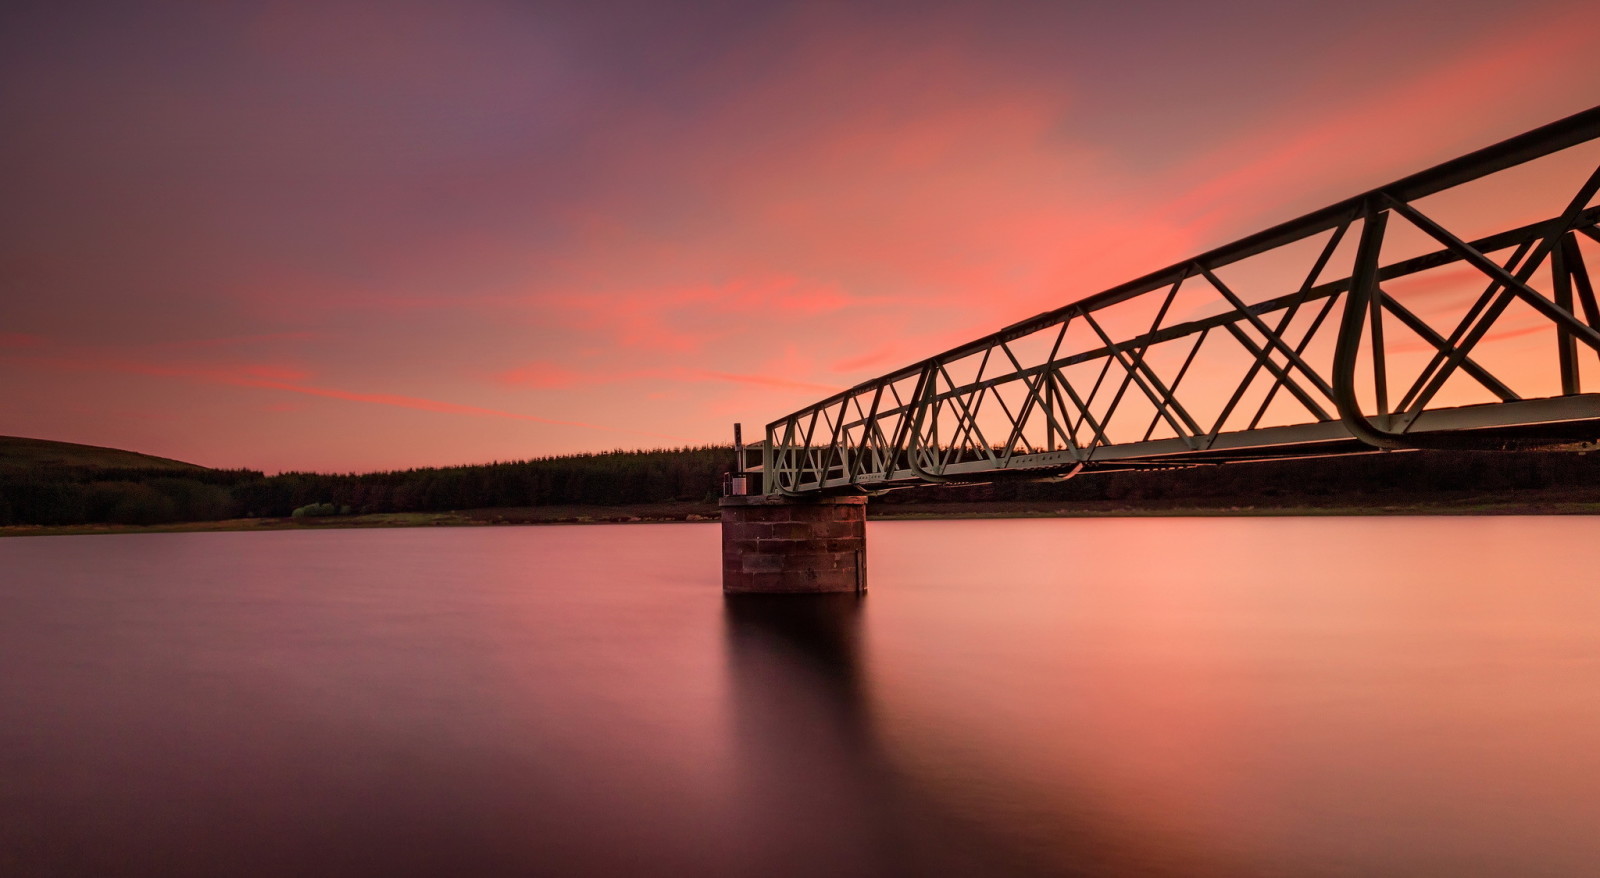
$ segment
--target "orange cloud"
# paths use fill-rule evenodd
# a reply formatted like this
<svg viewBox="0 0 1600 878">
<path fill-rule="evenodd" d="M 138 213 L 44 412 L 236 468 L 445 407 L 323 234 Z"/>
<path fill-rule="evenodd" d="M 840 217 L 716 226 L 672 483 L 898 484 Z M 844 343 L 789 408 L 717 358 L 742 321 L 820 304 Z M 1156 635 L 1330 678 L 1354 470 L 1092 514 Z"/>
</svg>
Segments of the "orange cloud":
<svg viewBox="0 0 1600 878">
<path fill-rule="evenodd" d="M 677 370 L 673 374 L 693 379 L 718 381 L 788 389 L 813 391 L 828 394 L 836 393 L 841 387 L 768 376 L 735 374 L 706 370 Z"/>
<path fill-rule="evenodd" d="M 293 367 L 265 364 L 243 366 L 241 371 L 245 376 L 265 380 L 291 382 L 301 382 L 311 378 L 311 373 L 303 369 Z"/>
<path fill-rule="evenodd" d="M 529 303 L 547 317 L 553 305 L 559 319 L 565 319 L 577 328 L 613 337 L 615 342 L 631 348 L 680 354 L 697 352 L 710 342 L 736 332 L 761 314 L 813 316 L 833 313 L 867 301 L 847 294 L 838 284 L 784 275 L 765 275 L 739 278 L 720 284 L 624 287 L 610 291 L 596 290 L 533 298 Z"/>
<path fill-rule="evenodd" d="M 555 419 L 521 413 L 395 394 L 354 392 L 333 388 L 315 387 L 261 379 L 240 378 L 236 379 L 222 379 L 222 383 L 277 390 L 341 400 L 399 407 L 439 413 L 500 418 L 647 436 L 685 442 L 682 438 L 652 432 L 615 428 L 583 422 Z"/>
<path fill-rule="evenodd" d="M 517 5 L 420 6 L 393 16 L 294 0 L 229 29 L 233 42 L 161 43 L 169 26 L 129 39 L 122 22 L 76 21 L 59 31 L 95 37 L 18 61 L 49 98 L 18 106 L 5 147 L 24 173 L 18 215 L 38 217 L 0 258 L 6 325 L 49 334 L 0 333 L 0 355 L 46 354 L 64 337 L 93 352 L 79 366 L 464 416 L 606 429 L 608 418 L 707 440 L 727 414 L 747 423 L 830 393 L 841 382 L 902 365 L 1592 102 L 1600 10 L 1565 0 L 1520 7 L 1515 28 L 1479 5 L 1423 27 L 1376 2 L 1340 11 L 1341 27 L 1325 34 L 1298 8 L 1235 22 L 1233 42 L 1195 39 L 1196 13 L 1128 31 L 1142 13 L 1111 4 L 1090 20 L 1062 6 L 940 8 L 911 15 L 842 4 L 765 11 L 725 33 L 678 10 L 641 29 L 640 52 L 616 52 L 613 15 L 575 10 L 565 26 Z M 471 459 L 489 447 L 582 450 L 584 437 L 483 422 L 471 431 L 438 421 L 425 451 L 414 435 L 386 450 L 355 438 L 384 413 L 316 404 L 334 427 L 313 439 L 352 465 L 400 453 Z M 71 382 L 0 377 L 16 428 L 67 421 L 68 398 L 94 412 L 76 417 L 114 445 L 123 421 L 89 380 L 51 400 Z M 230 45 L 248 64 L 232 76 L 173 81 L 167 72 L 206 69 L 186 46 Z M 227 426 L 252 454 L 293 455 L 270 431 L 293 419 Z M 1136 31 L 1155 55 L 1136 66 L 1116 40 Z M 110 83 L 103 70 L 139 71 L 168 55 L 160 76 Z M 175 408 L 215 394 L 158 385 Z M 1276 48 L 1258 58 L 1227 50 L 1272 38 Z M 430 387 L 427 398 L 345 389 Z M 198 144 L 209 160 L 190 162 L 172 143 Z M 1446 305 L 1417 287 L 1417 311 Z"/>
<path fill-rule="evenodd" d="M 316 338 L 318 333 L 310 331 L 268 333 L 192 339 L 158 343 L 142 346 L 148 348 L 173 349 L 192 349 L 215 348 L 273 344 L 291 341 L 304 341 Z"/>
<path fill-rule="evenodd" d="M 711 382 L 740 384 L 811 391 L 830 394 L 837 391 L 839 387 L 768 375 L 742 374 L 696 368 L 666 367 L 580 373 L 551 363 L 535 362 L 497 374 L 493 377 L 497 383 L 541 389 L 564 389 L 579 385 L 615 384 L 634 381 L 669 381 L 689 383 Z"/>
<path fill-rule="evenodd" d="M 868 350 L 863 353 L 835 361 L 829 367 L 831 371 L 839 373 L 847 373 L 862 370 L 875 365 L 891 364 L 892 359 L 900 356 L 899 344 L 887 343 Z"/>
<path fill-rule="evenodd" d="M 1517 127 L 1507 130 L 1500 116 L 1482 111 L 1485 106 L 1524 103 L 1559 69 L 1576 75 L 1591 64 L 1595 29 L 1600 27 L 1600 17 L 1591 5 L 1564 14 L 1526 21 L 1513 31 L 1498 29 L 1457 50 L 1448 62 L 1375 96 L 1356 93 L 1340 104 L 1308 99 L 1303 105 L 1316 109 L 1287 114 L 1279 124 L 1251 127 L 1238 138 L 1178 169 L 1177 178 L 1197 181 L 1169 205 L 1178 216 L 1193 216 L 1199 228 L 1245 233 L 1254 229 L 1232 228 L 1240 219 L 1266 223 L 1292 218 L 1250 209 L 1252 203 L 1301 213 L 1424 168 L 1427 155 L 1437 162 L 1454 157 L 1465 145 L 1486 146 L 1495 138 L 1517 134 Z M 1527 124 L 1552 121 L 1535 113 Z M 1330 179 L 1349 189 L 1329 190 Z"/>
<path fill-rule="evenodd" d="M 497 383 L 541 389 L 566 388 L 585 381 L 587 377 L 557 364 L 546 362 L 532 362 L 516 368 L 502 372 L 494 376 Z"/>
<path fill-rule="evenodd" d="M 650 437 L 678 442 L 694 441 L 684 437 L 655 432 L 629 429 L 397 394 L 352 391 L 297 383 L 293 376 L 304 374 L 297 370 L 263 366 L 228 368 L 176 365 L 96 358 L 29 357 L 25 360 L 31 364 L 70 370 L 102 371 L 189 380 L 242 387 L 281 391 L 317 397 L 418 410 L 446 414 L 498 418 Z M 19 360 L 13 356 L 6 359 Z"/>
</svg>

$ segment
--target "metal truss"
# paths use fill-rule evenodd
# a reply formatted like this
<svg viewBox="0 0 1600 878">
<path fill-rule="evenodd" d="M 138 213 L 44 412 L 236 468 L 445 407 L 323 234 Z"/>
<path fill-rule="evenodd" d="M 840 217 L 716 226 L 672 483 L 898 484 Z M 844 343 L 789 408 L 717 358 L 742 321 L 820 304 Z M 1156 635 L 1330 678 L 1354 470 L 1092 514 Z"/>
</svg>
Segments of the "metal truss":
<svg viewBox="0 0 1600 878">
<path fill-rule="evenodd" d="M 792 495 L 869 490 L 951 480 L 1074 474 L 1087 468 L 1159 467 L 1406 448 L 1595 448 L 1600 437 L 1600 394 L 1584 391 L 1584 378 L 1600 386 L 1600 311 L 1589 263 L 1600 256 L 1599 168 L 1587 161 L 1534 221 L 1464 239 L 1445 224 L 1498 227 L 1481 215 L 1500 203 L 1480 188 L 1500 175 L 1579 153 L 1570 148 L 1600 139 L 1599 106 L 1025 321 L 828 398 L 767 425 L 762 458 L 766 492 Z"/>
</svg>

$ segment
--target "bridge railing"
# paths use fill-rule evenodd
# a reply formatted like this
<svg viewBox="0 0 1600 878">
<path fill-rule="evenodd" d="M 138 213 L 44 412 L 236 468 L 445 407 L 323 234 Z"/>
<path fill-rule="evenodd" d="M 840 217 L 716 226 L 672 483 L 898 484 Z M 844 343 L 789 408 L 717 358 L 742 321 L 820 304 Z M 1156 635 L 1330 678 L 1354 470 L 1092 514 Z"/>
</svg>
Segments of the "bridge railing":
<svg viewBox="0 0 1600 878">
<path fill-rule="evenodd" d="M 1012 473 L 1072 473 L 1084 467 L 1156 466 L 1342 452 L 1359 448 L 1566 446 L 1600 438 L 1600 335 L 1600 310 L 1588 265 L 1599 259 L 1600 111 L 1597 107 L 1091 296 L 842 392 L 767 425 L 763 459 L 766 492 L 796 494 L 866 489 Z"/>
</svg>

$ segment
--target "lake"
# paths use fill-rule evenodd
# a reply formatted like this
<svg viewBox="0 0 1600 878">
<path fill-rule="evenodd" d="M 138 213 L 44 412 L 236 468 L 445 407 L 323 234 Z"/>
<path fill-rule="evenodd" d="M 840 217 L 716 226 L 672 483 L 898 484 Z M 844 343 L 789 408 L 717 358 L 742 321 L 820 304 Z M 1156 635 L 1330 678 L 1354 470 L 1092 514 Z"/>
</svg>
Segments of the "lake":
<svg viewBox="0 0 1600 878">
<path fill-rule="evenodd" d="M 718 527 L 699 524 L 304 531 L 0 539 L 0 875 L 30 875 L 1594 875 L 1600 857 L 1600 522 L 1586 517 L 983 520 L 869 523 L 869 595 L 725 600 L 720 593 Z"/>
</svg>

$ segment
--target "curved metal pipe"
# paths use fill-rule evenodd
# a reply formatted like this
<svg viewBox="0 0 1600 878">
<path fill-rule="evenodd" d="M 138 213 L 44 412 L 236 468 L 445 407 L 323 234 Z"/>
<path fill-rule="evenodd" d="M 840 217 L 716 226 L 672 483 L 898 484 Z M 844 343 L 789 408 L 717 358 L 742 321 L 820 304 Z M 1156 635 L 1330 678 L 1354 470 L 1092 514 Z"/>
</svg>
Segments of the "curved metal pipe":
<svg viewBox="0 0 1600 878">
<path fill-rule="evenodd" d="M 1379 259 L 1388 213 L 1381 205 L 1380 193 L 1365 203 L 1363 225 L 1350 286 L 1335 346 L 1331 387 L 1341 422 L 1353 437 L 1370 446 L 1388 450 L 1463 450 L 1470 451 L 1549 450 L 1569 450 L 1589 447 L 1589 442 L 1523 436 L 1501 429 L 1476 430 L 1468 433 L 1398 433 L 1380 428 L 1363 413 L 1356 395 L 1355 371 L 1367 317 L 1377 286 Z"/>
<path fill-rule="evenodd" d="M 907 452 L 907 460 L 908 466 L 918 477 L 931 482 L 945 482 L 949 480 L 942 475 L 934 473 L 921 465 L 917 460 L 918 444 L 917 435 L 914 431 L 910 439 Z"/>
<path fill-rule="evenodd" d="M 932 482 L 942 482 L 949 481 L 941 474 L 936 474 L 923 467 L 917 459 L 924 416 L 928 407 L 927 397 L 936 394 L 936 384 L 932 376 L 937 364 L 931 363 L 926 367 L 919 384 L 919 399 L 907 438 L 907 463 L 912 472 L 920 478 Z"/>
<path fill-rule="evenodd" d="M 1371 199 L 1364 204 L 1363 227 L 1355 259 L 1355 266 L 1336 341 L 1331 386 L 1336 408 L 1343 425 L 1354 437 L 1371 446 L 1388 449 L 1417 447 L 1401 436 L 1376 427 L 1363 413 L 1356 395 L 1355 371 L 1367 314 L 1376 285 L 1380 251 L 1386 226 L 1387 212 L 1379 209 Z"/>
</svg>

